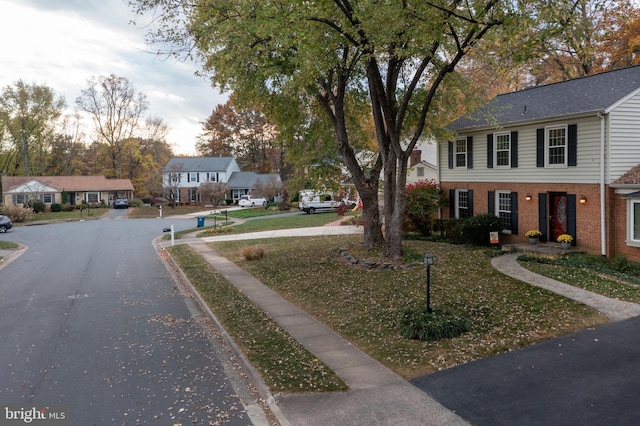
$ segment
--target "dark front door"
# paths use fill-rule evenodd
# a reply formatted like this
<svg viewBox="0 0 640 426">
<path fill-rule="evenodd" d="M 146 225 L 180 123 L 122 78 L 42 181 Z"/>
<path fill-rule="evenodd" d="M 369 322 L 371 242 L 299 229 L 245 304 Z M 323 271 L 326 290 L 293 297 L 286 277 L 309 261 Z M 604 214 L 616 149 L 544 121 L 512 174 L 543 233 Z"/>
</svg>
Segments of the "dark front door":
<svg viewBox="0 0 640 426">
<path fill-rule="evenodd" d="M 550 193 L 550 209 L 549 213 L 550 227 L 550 236 L 549 241 L 554 242 L 556 241 L 559 235 L 567 233 L 567 197 L 566 193 Z"/>
</svg>

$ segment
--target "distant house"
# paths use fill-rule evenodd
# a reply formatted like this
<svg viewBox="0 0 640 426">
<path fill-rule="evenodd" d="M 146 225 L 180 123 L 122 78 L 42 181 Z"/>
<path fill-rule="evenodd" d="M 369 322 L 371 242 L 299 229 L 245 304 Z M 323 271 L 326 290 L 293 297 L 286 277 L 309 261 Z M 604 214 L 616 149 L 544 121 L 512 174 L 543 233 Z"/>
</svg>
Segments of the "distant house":
<svg viewBox="0 0 640 426">
<path fill-rule="evenodd" d="M 253 172 L 242 172 L 235 159 L 230 157 L 177 157 L 171 159 L 163 169 L 163 186 L 167 192 L 171 191 L 176 202 L 190 202 L 197 203 L 201 202 L 200 185 L 205 182 L 215 182 L 225 184 L 229 189 L 228 199 L 237 200 L 243 195 L 252 193 L 254 189 L 261 185 L 265 185 L 272 182 L 281 183 L 279 175 L 273 174 L 257 174 Z"/>
<path fill-rule="evenodd" d="M 41 201 L 48 205 L 55 203 L 64 203 L 75 205 L 84 203 L 91 204 L 98 204 L 103 203 L 111 205 L 117 196 L 133 197 L 134 187 L 129 179 L 108 179 L 103 176 L 12 176 L 2 175 L 2 202 L 6 205 L 21 205 L 33 201 Z"/>
<path fill-rule="evenodd" d="M 407 174 L 407 184 L 412 184 L 418 181 L 431 180 L 438 182 L 439 177 L 437 163 L 437 144 L 434 142 L 431 143 L 424 141 L 415 145 L 415 147 L 411 153 L 409 160 Z"/>
<path fill-rule="evenodd" d="M 502 218 L 505 228 L 500 242 L 524 242 L 526 231 L 536 229 L 542 231 L 542 241 L 555 242 L 558 235 L 568 233 L 574 237 L 573 245 L 588 252 L 609 256 L 620 253 L 640 262 L 640 91 L 640 67 L 637 66 L 497 96 L 484 108 L 453 123 L 450 128 L 455 131 L 455 138 L 444 143 L 439 157 L 441 186 L 450 196 L 449 217 L 465 217 L 486 213 L 494 214 Z"/>
</svg>

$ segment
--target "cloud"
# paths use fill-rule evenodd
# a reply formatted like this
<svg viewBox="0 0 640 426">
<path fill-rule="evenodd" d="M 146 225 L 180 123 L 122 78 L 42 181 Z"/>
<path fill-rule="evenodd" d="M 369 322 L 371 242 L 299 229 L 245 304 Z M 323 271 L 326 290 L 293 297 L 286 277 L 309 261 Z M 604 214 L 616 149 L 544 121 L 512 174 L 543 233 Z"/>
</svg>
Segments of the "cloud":
<svg viewBox="0 0 640 426">
<path fill-rule="evenodd" d="M 149 116 L 162 118 L 171 130 L 167 140 L 178 154 L 195 154 L 195 142 L 201 126 L 216 105 L 226 102 L 227 97 L 212 88 L 204 78 L 196 76 L 197 64 L 160 58 L 149 53 L 144 41 L 144 30 L 129 23 L 135 17 L 125 0 L 0 0 L 3 19 L 0 25 L 0 37 L 3 41 L 3 53 L 0 57 L 0 88 L 10 85 L 21 79 L 28 83 L 45 84 L 65 97 L 70 111 L 75 107 L 75 100 L 87 86 L 87 81 L 93 77 L 112 74 L 127 78 L 137 90 L 146 95 L 150 105 Z"/>
</svg>

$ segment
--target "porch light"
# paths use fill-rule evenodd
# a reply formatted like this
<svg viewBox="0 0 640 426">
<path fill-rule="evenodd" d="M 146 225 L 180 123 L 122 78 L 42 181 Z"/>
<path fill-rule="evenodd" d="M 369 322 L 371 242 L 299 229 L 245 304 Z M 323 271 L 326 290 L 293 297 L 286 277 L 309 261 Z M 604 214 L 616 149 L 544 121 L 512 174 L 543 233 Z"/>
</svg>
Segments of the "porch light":
<svg viewBox="0 0 640 426">
<path fill-rule="evenodd" d="M 587 199 L 584 195 L 579 199 L 579 203 L 581 204 L 585 204 L 587 203 Z"/>
<path fill-rule="evenodd" d="M 527 194 L 525 197 L 526 202 L 527 201 L 531 201 L 532 200 L 532 196 L 531 194 Z"/>
</svg>

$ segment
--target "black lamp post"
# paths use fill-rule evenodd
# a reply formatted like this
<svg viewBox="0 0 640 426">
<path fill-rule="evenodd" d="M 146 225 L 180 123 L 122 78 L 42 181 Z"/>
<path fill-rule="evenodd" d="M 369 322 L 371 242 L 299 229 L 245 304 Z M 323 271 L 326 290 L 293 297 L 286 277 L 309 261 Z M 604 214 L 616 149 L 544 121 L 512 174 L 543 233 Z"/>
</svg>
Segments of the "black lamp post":
<svg viewBox="0 0 640 426">
<path fill-rule="evenodd" d="M 424 256 L 423 260 L 426 267 L 426 309 L 428 313 L 432 312 L 430 305 L 430 267 L 433 263 L 433 255 L 427 253 Z"/>
</svg>

